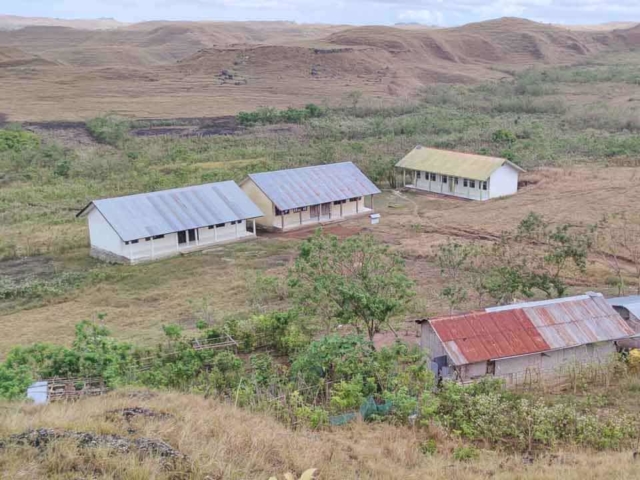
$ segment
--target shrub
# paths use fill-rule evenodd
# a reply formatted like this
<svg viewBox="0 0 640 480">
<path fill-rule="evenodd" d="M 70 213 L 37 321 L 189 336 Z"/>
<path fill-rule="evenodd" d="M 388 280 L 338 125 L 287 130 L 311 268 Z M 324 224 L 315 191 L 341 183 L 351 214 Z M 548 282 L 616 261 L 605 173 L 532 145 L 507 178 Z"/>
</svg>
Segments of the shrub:
<svg viewBox="0 0 640 480">
<path fill-rule="evenodd" d="M 435 440 L 436 439 L 431 438 L 426 441 L 421 443 L 420 445 L 420 449 L 423 454 L 430 456 L 435 455 L 437 452 L 437 444 Z"/>
<path fill-rule="evenodd" d="M 456 448 L 453 452 L 453 458 L 458 461 L 468 461 L 477 459 L 479 456 L 479 452 L 475 447 L 471 446 L 461 446 Z"/>
<path fill-rule="evenodd" d="M 16 368 L 10 368 L 5 365 L 0 364 L 0 399 L 12 400 L 24 397 L 28 386 L 32 383 L 33 379 L 31 374 L 27 368 L 23 366 Z"/>
<path fill-rule="evenodd" d="M 492 134 L 492 141 L 495 143 L 505 143 L 510 144 L 515 143 L 517 139 L 516 135 L 512 131 L 504 129 L 499 129 Z"/>
<path fill-rule="evenodd" d="M 86 124 L 87 129 L 94 139 L 99 142 L 118 147 L 122 146 L 127 138 L 130 127 L 130 121 L 121 117 L 113 115 L 108 115 L 101 117 L 97 117 L 88 121 Z"/>
<path fill-rule="evenodd" d="M 32 148 L 36 148 L 40 146 L 40 140 L 38 136 L 29 132 L 17 130 L 0 130 L 0 152 L 8 151 L 19 152 Z"/>
</svg>

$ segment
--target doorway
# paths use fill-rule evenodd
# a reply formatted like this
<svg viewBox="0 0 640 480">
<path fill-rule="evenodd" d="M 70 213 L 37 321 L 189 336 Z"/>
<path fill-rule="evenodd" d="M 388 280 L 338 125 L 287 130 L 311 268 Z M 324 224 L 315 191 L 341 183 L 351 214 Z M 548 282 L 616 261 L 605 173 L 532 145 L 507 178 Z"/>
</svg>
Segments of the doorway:
<svg viewBox="0 0 640 480">
<path fill-rule="evenodd" d="M 311 219 L 318 218 L 320 213 L 319 212 L 319 205 L 312 205 L 310 208 L 310 217 Z"/>
<path fill-rule="evenodd" d="M 322 216 L 329 216 L 330 218 L 331 212 L 331 203 L 323 203 L 321 206 L 321 210 Z"/>
</svg>

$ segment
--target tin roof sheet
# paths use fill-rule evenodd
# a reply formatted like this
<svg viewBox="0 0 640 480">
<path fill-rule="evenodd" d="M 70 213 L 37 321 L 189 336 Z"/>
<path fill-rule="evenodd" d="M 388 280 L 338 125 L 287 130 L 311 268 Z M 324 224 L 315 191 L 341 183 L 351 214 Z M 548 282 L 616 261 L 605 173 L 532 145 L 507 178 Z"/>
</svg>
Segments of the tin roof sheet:
<svg viewBox="0 0 640 480">
<path fill-rule="evenodd" d="M 627 309 L 632 315 L 638 319 L 640 319 L 640 295 L 631 296 L 612 298 L 608 299 L 607 301 L 610 305 L 619 307 L 623 307 Z"/>
<path fill-rule="evenodd" d="M 381 191 L 351 162 L 339 163 L 268 172 L 250 174 L 249 177 L 279 209 L 284 210 L 306 206 L 314 205 L 379 193 Z"/>
<path fill-rule="evenodd" d="M 398 167 L 423 171 L 481 181 L 486 181 L 494 171 L 506 163 L 520 171 L 524 170 L 505 159 L 459 152 L 429 148 L 418 145 L 408 154 L 395 165 Z"/>
<path fill-rule="evenodd" d="M 233 181 L 227 181 L 120 197 L 95 200 L 77 214 L 82 216 L 92 205 L 99 210 L 123 241 L 128 241 L 142 238 L 239 220 L 261 217 L 263 213 Z"/>
<path fill-rule="evenodd" d="M 524 355 L 594 343 L 602 341 L 622 339 L 634 335 L 633 331 L 601 295 L 566 298 L 561 301 L 532 302 L 530 307 L 523 304 L 517 308 L 496 309 L 428 320 L 432 327 L 442 342 L 444 347 L 454 364 L 460 365 L 501 358 Z"/>
</svg>

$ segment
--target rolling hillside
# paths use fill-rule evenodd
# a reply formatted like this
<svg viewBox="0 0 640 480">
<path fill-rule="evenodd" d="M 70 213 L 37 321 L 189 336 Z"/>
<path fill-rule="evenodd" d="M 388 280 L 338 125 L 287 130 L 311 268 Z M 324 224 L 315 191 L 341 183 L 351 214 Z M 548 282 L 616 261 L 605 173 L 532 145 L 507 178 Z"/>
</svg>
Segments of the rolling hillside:
<svg viewBox="0 0 640 480">
<path fill-rule="evenodd" d="M 3 88 L 0 97 L 1 112 L 14 120 L 80 120 L 111 111 L 131 116 L 150 117 L 213 116 L 232 114 L 262 105 L 284 107 L 303 104 L 309 101 L 334 101 L 350 91 L 360 90 L 367 96 L 386 101 L 412 95 L 426 85 L 437 83 L 473 83 L 504 78 L 506 72 L 538 65 L 563 65 L 579 63 L 595 54 L 611 51 L 628 51 L 640 45 L 640 28 L 583 30 L 571 29 L 514 18 L 504 18 L 452 28 L 440 29 L 405 26 L 401 28 L 376 26 L 354 27 L 327 25 L 303 25 L 287 22 L 146 22 L 104 30 L 58 26 L 32 26 L 10 31 L 0 31 L 0 48 L 20 49 L 27 57 L 0 63 Z M 23 70 L 27 64 L 32 69 L 26 77 Z"/>
</svg>

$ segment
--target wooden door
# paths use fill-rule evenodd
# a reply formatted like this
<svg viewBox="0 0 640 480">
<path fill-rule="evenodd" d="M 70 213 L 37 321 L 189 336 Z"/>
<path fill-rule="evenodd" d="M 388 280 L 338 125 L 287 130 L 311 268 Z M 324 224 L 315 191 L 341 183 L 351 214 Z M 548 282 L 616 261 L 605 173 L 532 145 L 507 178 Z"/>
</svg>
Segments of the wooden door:
<svg viewBox="0 0 640 480">
<path fill-rule="evenodd" d="M 312 205 L 310 208 L 310 217 L 311 219 L 319 217 L 319 205 Z"/>
<path fill-rule="evenodd" d="M 321 205 L 322 209 L 322 216 L 330 216 L 331 212 L 331 204 L 329 203 L 325 203 Z"/>
</svg>

